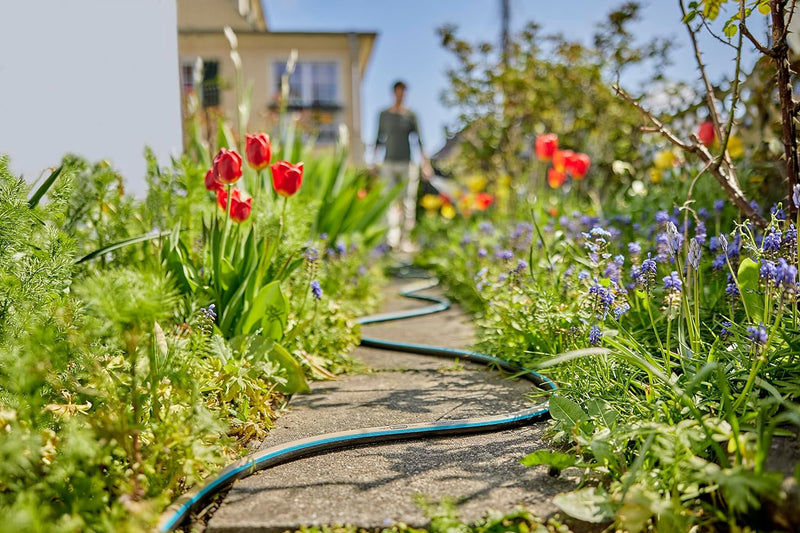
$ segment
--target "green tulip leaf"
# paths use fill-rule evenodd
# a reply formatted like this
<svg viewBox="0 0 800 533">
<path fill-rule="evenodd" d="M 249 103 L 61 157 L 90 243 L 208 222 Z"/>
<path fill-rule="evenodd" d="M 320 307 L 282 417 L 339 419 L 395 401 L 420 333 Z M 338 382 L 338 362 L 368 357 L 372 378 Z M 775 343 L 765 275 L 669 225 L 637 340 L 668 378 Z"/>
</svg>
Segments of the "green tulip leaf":
<svg viewBox="0 0 800 533">
<path fill-rule="evenodd" d="M 759 280 L 760 274 L 758 264 L 748 257 L 741 261 L 737 276 L 743 304 L 750 319 L 755 322 L 763 322 L 764 317 L 763 298 L 759 293 Z"/>
<path fill-rule="evenodd" d="M 283 394 L 310 393 L 310 388 L 306 380 L 304 371 L 302 367 L 298 362 L 285 348 L 278 344 L 273 344 L 272 348 L 268 354 L 268 359 L 279 366 L 285 371 L 286 383 L 279 386 L 278 388 Z"/>
</svg>

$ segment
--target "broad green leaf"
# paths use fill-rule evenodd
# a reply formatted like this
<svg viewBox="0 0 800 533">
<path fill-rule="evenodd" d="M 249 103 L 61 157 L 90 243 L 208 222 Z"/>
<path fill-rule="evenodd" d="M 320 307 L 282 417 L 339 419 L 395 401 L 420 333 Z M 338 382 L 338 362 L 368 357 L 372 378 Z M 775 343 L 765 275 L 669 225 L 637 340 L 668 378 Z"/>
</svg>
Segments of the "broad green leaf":
<svg viewBox="0 0 800 533">
<path fill-rule="evenodd" d="M 572 517 L 586 522 L 595 523 L 602 523 L 613 517 L 605 509 L 609 498 L 603 493 L 598 494 L 596 488 L 592 487 L 587 487 L 575 491 L 557 494 L 553 499 L 553 503 L 561 510 Z"/>
<path fill-rule="evenodd" d="M 756 323 L 764 321 L 763 297 L 759 292 L 759 265 L 750 258 L 745 258 L 740 264 L 737 275 L 742 300 L 749 318 Z"/>
<path fill-rule="evenodd" d="M 560 470 L 573 466 L 577 463 L 577 459 L 574 455 L 548 450 L 538 450 L 519 460 L 523 465 L 528 466 L 548 465 Z"/>
<path fill-rule="evenodd" d="M 577 403 L 569 399 L 559 396 L 552 396 L 549 401 L 549 407 L 551 416 L 557 420 L 565 422 L 572 426 L 576 426 L 581 422 L 588 419 L 587 415 Z"/>
<path fill-rule="evenodd" d="M 612 428 L 618 418 L 619 414 L 602 399 L 592 399 L 587 402 L 587 410 L 590 417 L 600 422 L 604 428 Z"/>
<path fill-rule="evenodd" d="M 274 344 L 268 355 L 269 360 L 279 365 L 286 373 L 285 377 L 287 381 L 286 384 L 281 385 L 277 388 L 284 394 L 306 393 L 310 392 L 310 388 L 306 380 L 304 371 L 302 367 L 296 360 L 285 348 L 278 344 Z"/>
<path fill-rule="evenodd" d="M 273 281 L 259 290 L 246 314 L 243 318 L 241 326 L 241 333 L 246 334 L 250 333 L 262 326 L 265 337 L 279 340 L 283 334 L 288 314 L 288 303 L 280 288 L 280 281 Z"/>
</svg>

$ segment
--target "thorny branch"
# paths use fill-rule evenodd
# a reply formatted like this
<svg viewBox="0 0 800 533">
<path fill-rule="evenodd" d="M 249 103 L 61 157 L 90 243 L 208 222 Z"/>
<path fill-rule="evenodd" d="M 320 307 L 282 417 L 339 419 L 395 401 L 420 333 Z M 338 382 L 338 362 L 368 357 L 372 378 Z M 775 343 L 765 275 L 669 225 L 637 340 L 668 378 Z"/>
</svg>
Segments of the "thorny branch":
<svg viewBox="0 0 800 533">
<path fill-rule="evenodd" d="M 754 223 L 761 227 L 765 227 L 767 222 L 750 204 L 739 186 L 733 167 L 722 167 L 715 165 L 716 159 L 694 134 L 690 143 L 684 142 L 648 110 L 629 94 L 618 86 L 613 84 L 612 88 L 617 95 L 635 107 L 655 128 L 661 134 L 674 145 L 685 151 L 696 154 L 708 170 L 722 186 L 733 203 Z"/>
<path fill-rule="evenodd" d="M 690 22 L 684 22 L 689 34 L 697 65 L 699 71 L 706 90 L 706 97 L 710 115 L 717 138 L 722 138 L 722 122 L 719 116 L 715 94 L 712 86 L 709 80 L 696 37 L 696 32 L 691 26 Z M 740 188 L 730 157 L 727 151 L 723 150 L 720 155 L 720 160 L 713 163 L 718 167 L 724 161 L 726 168 L 726 173 L 733 182 L 736 189 Z M 686 20 L 686 11 L 683 0 L 678 0 L 682 16 L 682 20 Z M 733 112 L 729 120 L 733 121 Z"/>
</svg>

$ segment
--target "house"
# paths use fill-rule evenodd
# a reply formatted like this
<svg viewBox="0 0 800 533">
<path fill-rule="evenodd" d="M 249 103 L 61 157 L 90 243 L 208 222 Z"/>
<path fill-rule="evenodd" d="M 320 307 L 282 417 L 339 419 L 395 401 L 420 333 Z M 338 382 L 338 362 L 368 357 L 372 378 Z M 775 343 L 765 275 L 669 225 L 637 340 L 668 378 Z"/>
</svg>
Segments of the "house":
<svg viewBox="0 0 800 533">
<path fill-rule="evenodd" d="M 183 92 L 197 91 L 204 109 L 215 108 L 234 123 L 238 119 L 236 96 L 233 86 L 235 71 L 230 55 L 230 45 L 222 30 L 228 25 L 236 33 L 241 60 L 244 83 L 252 82 L 251 114 L 246 131 L 269 131 L 276 124 L 281 78 L 292 50 L 298 51 L 296 66 L 290 78 L 289 110 L 300 114 L 305 124 L 315 131 L 317 146 L 332 145 L 338 137 L 339 125 L 344 124 L 349 130 L 352 160 L 357 163 L 363 161 L 364 145 L 361 136 L 361 86 L 376 37 L 375 32 L 280 32 L 270 31 L 260 0 L 178 0 L 178 44 Z"/>
</svg>

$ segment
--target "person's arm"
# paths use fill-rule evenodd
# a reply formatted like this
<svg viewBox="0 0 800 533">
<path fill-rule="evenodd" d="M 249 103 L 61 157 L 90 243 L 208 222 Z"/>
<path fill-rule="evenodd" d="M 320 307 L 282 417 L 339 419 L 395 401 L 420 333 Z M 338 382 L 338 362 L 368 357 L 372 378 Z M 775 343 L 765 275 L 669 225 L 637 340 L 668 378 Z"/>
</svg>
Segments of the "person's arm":
<svg viewBox="0 0 800 533">
<path fill-rule="evenodd" d="M 425 152 L 419 129 L 418 122 L 415 114 L 412 114 L 412 130 L 416 135 L 418 141 L 422 163 L 421 169 L 423 178 L 426 179 L 430 178 L 433 174 L 433 170 L 430 164 L 430 162 Z"/>
<path fill-rule="evenodd" d="M 379 113 L 379 120 L 378 129 L 374 146 L 373 153 L 373 165 L 378 165 L 378 155 L 379 147 L 384 144 L 386 136 L 386 132 L 385 117 L 384 112 Z"/>
</svg>

